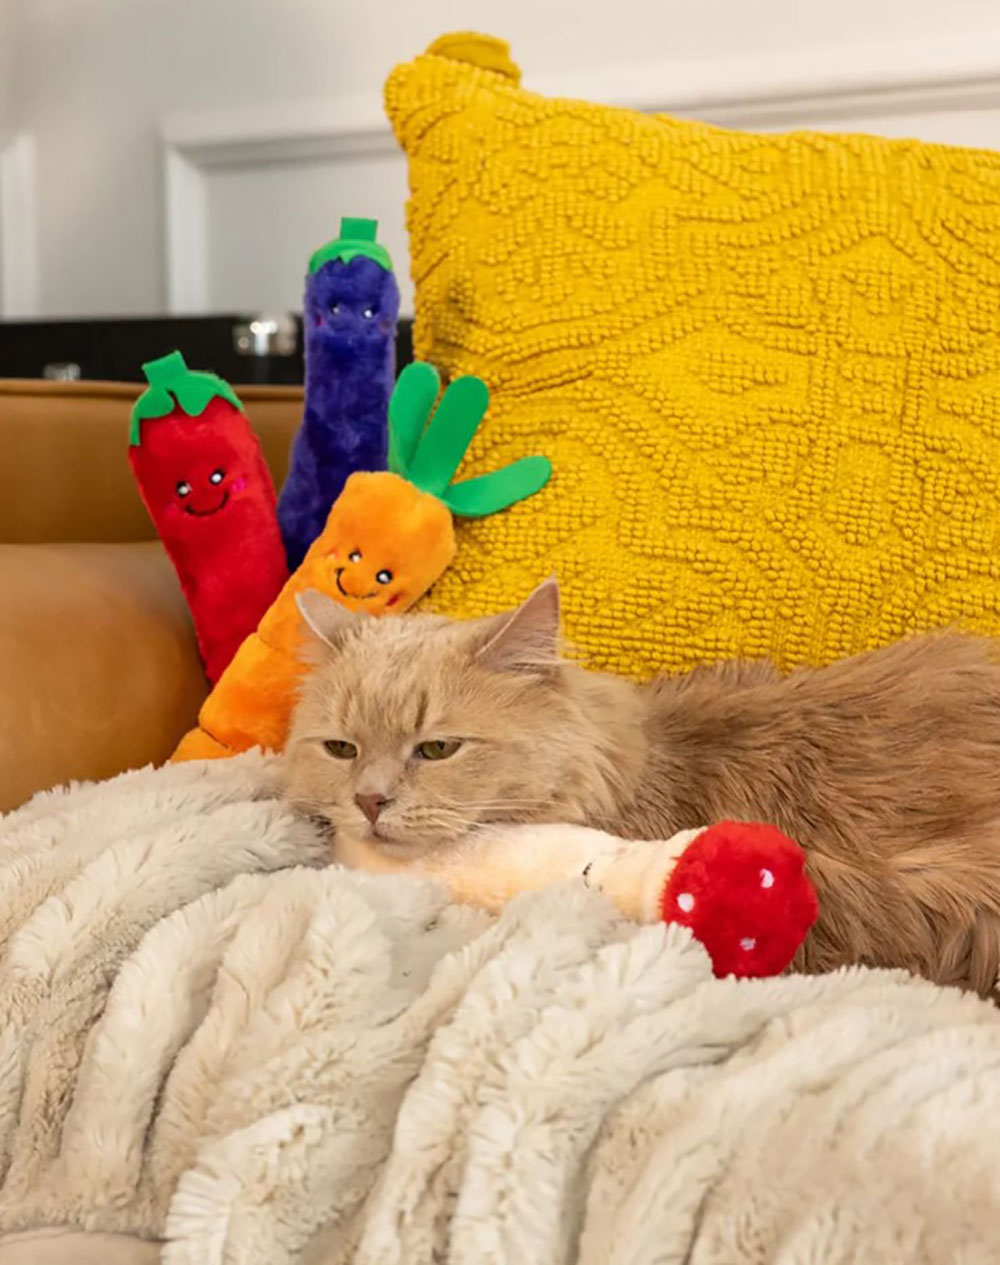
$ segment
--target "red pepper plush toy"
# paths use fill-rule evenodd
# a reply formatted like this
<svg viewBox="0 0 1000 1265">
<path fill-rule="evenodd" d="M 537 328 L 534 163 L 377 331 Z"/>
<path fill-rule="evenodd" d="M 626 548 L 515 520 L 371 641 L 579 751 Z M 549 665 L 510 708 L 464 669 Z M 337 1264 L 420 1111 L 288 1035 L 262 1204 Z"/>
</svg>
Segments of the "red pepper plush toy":
<svg viewBox="0 0 1000 1265">
<path fill-rule="evenodd" d="M 289 576 L 276 515 L 276 494 L 270 473 L 240 401 L 228 383 L 213 374 L 189 370 L 180 351 L 142 365 L 149 385 L 132 410 L 129 457 L 142 497 L 174 566 L 193 616 L 199 647 L 209 681 L 214 685 L 241 643 L 255 628 Z"/>
</svg>

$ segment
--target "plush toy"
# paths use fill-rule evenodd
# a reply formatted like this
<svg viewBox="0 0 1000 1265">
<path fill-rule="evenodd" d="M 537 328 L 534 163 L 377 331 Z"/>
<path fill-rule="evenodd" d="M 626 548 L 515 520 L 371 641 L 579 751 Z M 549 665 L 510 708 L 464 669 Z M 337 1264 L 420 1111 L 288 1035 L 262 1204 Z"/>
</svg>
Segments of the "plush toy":
<svg viewBox="0 0 1000 1265">
<path fill-rule="evenodd" d="M 177 760 L 227 756 L 257 746 L 280 751 L 284 747 L 301 671 L 301 623 L 295 597 L 306 589 L 316 589 L 352 609 L 379 615 L 406 610 L 423 595 L 450 562 L 455 552 L 453 515 L 478 517 L 500 511 L 542 489 L 552 470 L 545 457 L 526 457 L 501 470 L 455 484 L 451 481 L 488 406 L 488 390 L 478 378 L 461 378 L 450 384 L 434 411 L 440 381 L 432 366 L 416 363 L 402 372 L 389 404 L 389 471 L 353 473 L 331 510 L 324 529 L 257 629 L 245 642 L 201 710 L 198 727 L 183 739 L 173 758 Z"/>
<path fill-rule="evenodd" d="M 142 366 L 149 385 L 133 407 L 128 456 L 143 500 L 175 568 L 193 616 L 198 643 L 208 679 L 214 684 L 280 591 L 288 575 L 277 519 L 275 490 L 266 462 L 239 400 L 228 383 L 213 374 L 189 370 L 179 350 Z"/>
<path fill-rule="evenodd" d="M 278 515 L 290 570 L 297 568 L 322 529 L 334 502 L 352 472 L 384 470 L 386 463 L 387 407 L 395 377 L 395 339 L 400 295 L 388 251 L 376 241 L 376 221 L 344 218 L 339 236 L 315 252 L 310 260 L 304 295 L 305 415 L 293 445 L 289 472 L 278 502 Z"/>
<path fill-rule="evenodd" d="M 441 880 L 456 901 L 496 911 L 517 893 L 578 876 L 584 884 L 606 892 L 625 916 L 640 922 L 664 921 L 686 925 L 709 952 L 716 975 L 765 976 L 781 973 L 789 964 L 819 913 L 814 889 L 804 870 L 804 853 L 798 845 L 771 826 L 755 823 L 722 822 L 705 829 L 684 831 L 667 841 L 626 841 L 589 828 L 566 825 L 526 825 L 483 830 L 452 846 L 409 859 L 388 856 L 370 844 L 338 841 L 335 859 L 348 866 L 383 873 L 418 873 Z"/>
</svg>

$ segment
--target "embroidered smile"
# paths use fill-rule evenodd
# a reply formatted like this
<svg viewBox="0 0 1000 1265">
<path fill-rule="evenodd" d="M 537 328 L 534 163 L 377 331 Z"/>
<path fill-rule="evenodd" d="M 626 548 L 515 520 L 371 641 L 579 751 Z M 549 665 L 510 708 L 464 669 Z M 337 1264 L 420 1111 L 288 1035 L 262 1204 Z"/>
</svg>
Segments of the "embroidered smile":
<svg viewBox="0 0 1000 1265">
<path fill-rule="evenodd" d="M 378 596 L 378 590 L 365 594 L 358 594 L 347 591 L 342 585 L 341 578 L 344 572 L 345 568 L 338 568 L 335 575 L 335 579 L 336 585 L 339 591 L 343 596 L 356 600 L 368 600 L 374 597 Z"/>
<path fill-rule="evenodd" d="M 230 492 L 226 491 L 221 500 L 216 506 L 205 510 L 199 510 L 192 505 L 184 506 L 184 512 L 192 516 L 203 517 L 210 516 L 222 510 L 228 502 Z"/>
</svg>

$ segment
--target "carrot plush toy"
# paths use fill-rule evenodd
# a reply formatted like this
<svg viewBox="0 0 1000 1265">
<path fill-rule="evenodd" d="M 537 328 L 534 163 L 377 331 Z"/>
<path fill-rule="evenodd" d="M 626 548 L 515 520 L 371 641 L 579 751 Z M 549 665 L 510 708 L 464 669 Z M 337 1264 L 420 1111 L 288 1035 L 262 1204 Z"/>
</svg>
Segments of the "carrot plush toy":
<svg viewBox="0 0 1000 1265">
<path fill-rule="evenodd" d="M 409 365 L 400 376 L 389 403 L 388 471 L 352 473 L 330 512 L 325 527 L 254 632 L 243 644 L 201 709 L 198 727 L 183 739 L 173 758 L 179 760 L 228 756 L 255 746 L 279 751 L 284 747 L 301 671 L 301 619 L 295 597 L 314 588 L 352 609 L 379 615 L 406 611 L 427 591 L 453 559 L 455 547 L 453 516 L 480 517 L 498 512 L 539 491 L 550 478 L 551 466 L 546 457 L 528 456 L 499 471 L 456 483 L 451 482 L 490 403 L 487 388 L 479 378 L 465 377 L 451 382 L 434 410 L 441 384 L 437 372 L 425 363 Z"/>
<path fill-rule="evenodd" d="M 149 385 L 132 410 L 128 457 L 142 497 L 177 572 L 194 619 L 199 648 L 209 681 L 214 684 L 282 587 L 288 574 L 276 513 L 276 492 L 258 441 L 231 386 L 217 375 L 189 370 L 180 351 L 142 365 Z"/>
</svg>

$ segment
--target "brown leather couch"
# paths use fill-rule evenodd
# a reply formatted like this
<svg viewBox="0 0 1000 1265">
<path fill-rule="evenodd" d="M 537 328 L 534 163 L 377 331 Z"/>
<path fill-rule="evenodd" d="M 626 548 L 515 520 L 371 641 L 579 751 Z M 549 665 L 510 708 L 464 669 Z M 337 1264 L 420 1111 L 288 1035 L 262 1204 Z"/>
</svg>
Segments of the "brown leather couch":
<svg viewBox="0 0 1000 1265">
<path fill-rule="evenodd" d="M 103 778 L 128 768 L 165 760 L 194 719 L 207 687 L 196 649 L 191 622 L 174 573 L 138 495 L 127 460 L 127 422 L 139 385 L 0 380 L 0 812 L 16 806 L 36 791 L 71 780 Z M 237 387 L 279 486 L 284 477 L 290 441 L 301 416 L 302 391 L 287 387 Z"/>
</svg>

